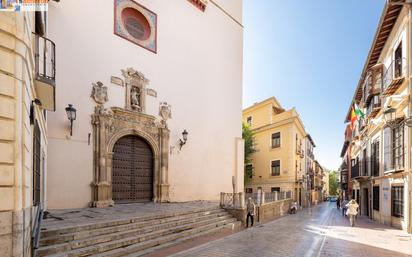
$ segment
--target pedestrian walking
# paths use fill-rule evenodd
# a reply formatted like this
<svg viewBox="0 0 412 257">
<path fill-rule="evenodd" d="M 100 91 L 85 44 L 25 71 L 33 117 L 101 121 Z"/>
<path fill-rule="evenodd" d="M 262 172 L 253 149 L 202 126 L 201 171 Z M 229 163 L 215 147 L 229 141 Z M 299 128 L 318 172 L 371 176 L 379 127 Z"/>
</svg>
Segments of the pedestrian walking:
<svg viewBox="0 0 412 257">
<path fill-rule="evenodd" d="M 340 208 L 341 199 L 339 195 L 336 201 L 338 211 Z"/>
<path fill-rule="evenodd" d="M 342 216 L 345 216 L 346 214 L 347 208 L 346 206 L 349 202 L 346 196 L 345 198 L 342 202 L 341 206 L 342 212 Z"/>
<path fill-rule="evenodd" d="M 293 202 L 291 205 L 290 210 L 289 208 L 289 213 L 292 214 L 296 214 L 297 212 L 298 206 L 297 202 Z"/>
<path fill-rule="evenodd" d="M 355 218 L 358 213 L 358 210 L 359 206 L 355 200 L 353 199 L 351 200 L 350 200 L 348 204 L 346 204 L 347 211 L 346 212 L 347 216 L 348 216 L 350 221 L 350 225 L 353 227 L 355 224 Z"/>
<path fill-rule="evenodd" d="M 251 221 L 251 226 L 253 226 L 254 222 L 254 216 L 256 211 L 256 207 L 251 197 L 248 198 L 247 209 L 246 226 L 249 227 L 249 217 Z"/>
</svg>

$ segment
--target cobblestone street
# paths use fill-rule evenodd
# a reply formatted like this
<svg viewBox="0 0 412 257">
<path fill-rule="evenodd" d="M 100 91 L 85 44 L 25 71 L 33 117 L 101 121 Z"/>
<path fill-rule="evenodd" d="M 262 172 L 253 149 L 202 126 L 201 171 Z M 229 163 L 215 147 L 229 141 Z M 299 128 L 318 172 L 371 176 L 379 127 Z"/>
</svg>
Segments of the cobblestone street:
<svg viewBox="0 0 412 257">
<path fill-rule="evenodd" d="M 231 256 L 235 257 L 246 256 L 260 257 L 267 256 L 350 256 L 366 256 L 370 257 L 389 256 L 412 256 L 412 236 L 402 231 L 378 224 L 365 218 L 359 218 L 355 228 L 350 227 L 347 219 L 341 216 L 341 212 L 337 210 L 334 203 L 325 203 L 308 209 L 303 210 L 294 215 L 290 215 L 276 220 L 226 237 L 173 255 L 174 257 L 193 256 Z"/>
</svg>

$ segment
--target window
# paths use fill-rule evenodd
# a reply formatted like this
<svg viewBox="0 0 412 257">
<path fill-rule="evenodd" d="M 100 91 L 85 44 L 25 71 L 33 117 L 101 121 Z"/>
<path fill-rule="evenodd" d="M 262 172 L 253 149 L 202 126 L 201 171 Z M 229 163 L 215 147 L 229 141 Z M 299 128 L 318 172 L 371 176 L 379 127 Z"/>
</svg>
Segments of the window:
<svg viewBox="0 0 412 257">
<path fill-rule="evenodd" d="M 280 147 L 281 141 L 281 137 L 280 132 L 279 132 L 272 134 L 272 148 L 275 148 Z"/>
<path fill-rule="evenodd" d="M 35 11 L 35 33 L 41 36 L 43 36 L 45 35 L 46 19 L 46 13 L 44 12 L 39 11 Z"/>
<path fill-rule="evenodd" d="M 40 198 L 41 194 L 40 193 L 41 187 L 40 185 L 41 181 L 40 177 L 41 173 L 41 154 L 40 129 L 37 120 L 36 120 L 34 125 L 33 136 L 33 152 L 32 150 L 33 158 L 33 205 L 36 205 L 35 206 L 40 204 Z"/>
<path fill-rule="evenodd" d="M 121 1 L 115 1 L 114 23 L 114 33 L 119 36 L 148 50 L 157 53 L 157 15 L 153 12 L 132 0 L 123 0 Z"/>
<path fill-rule="evenodd" d="M 379 186 L 374 186 L 373 189 L 373 210 L 375 210 L 379 211 L 380 197 L 380 190 Z"/>
<path fill-rule="evenodd" d="M 245 188 L 245 193 L 253 193 L 253 189 L 251 188 Z"/>
<path fill-rule="evenodd" d="M 393 168 L 397 170 L 402 169 L 403 169 L 404 165 L 404 127 L 403 123 L 393 129 Z"/>
<path fill-rule="evenodd" d="M 362 169 L 362 175 L 364 176 L 368 176 L 369 172 L 368 174 L 368 160 L 367 151 L 366 147 L 363 151 Z"/>
<path fill-rule="evenodd" d="M 247 122 L 249 126 L 252 126 L 252 117 L 250 116 L 248 117 L 247 118 Z"/>
<path fill-rule="evenodd" d="M 379 176 L 379 141 L 376 141 L 372 143 L 371 148 L 371 165 L 372 175 L 376 177 L 377 176 Z"/>
<path fill-rule="evenodd" d="M 402 42 L 400 42 L 396 50 L 395 51 L 395 57 L 394 55 L 395 61 L 395 66 L 394 68 L 395 76 L 393 77 L 397 78 L 402 76 Z"/>
<path fill-rule="evenodd" d="M 272 194 L 274 192 L 280 192 L 280 187 L 272 187 L 271 190 Z"/>
<path fill-rule="evenodd" d="M 386 127 L 384 130 L 384 171 L 388 171 L 393 169 L 392 160 L 392 130 L 390 127 Z"/>
<path fill-rule="evenodd" d="M 272 176 L 279 176 L 280 174 L 280 161 L 278 160 L 274 161 L 272 161 L 271 164 L 271 172 Z"/>
<path fill-rule="evenodd" d="M 392 186 L 392 216 L 399 217 L 403 217 L 403 199 L 404 187 L 402 186 Z"/>
<path fill-rule="evenodd" d="M 398 124 L 398 126 L 391 128 L 387 127 L 384 131 L 384 170 L 387 171 L 396 170 L 400 170 L 404 168 L 404 122 Z"/>
</svg>

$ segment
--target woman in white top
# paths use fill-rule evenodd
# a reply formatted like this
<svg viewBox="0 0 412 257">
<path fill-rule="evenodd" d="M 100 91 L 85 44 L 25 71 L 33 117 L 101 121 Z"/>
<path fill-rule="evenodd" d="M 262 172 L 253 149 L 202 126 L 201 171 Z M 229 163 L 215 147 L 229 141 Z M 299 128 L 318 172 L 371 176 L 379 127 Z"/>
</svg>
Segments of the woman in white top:
<svg viewBox="0 0 412 257">
<path fill-rule="evenodd" d="M 348 204 L 346 204 L 347 209 L 346 214 L 349 218 L 351 226 L 353 227 L 355 222 L 355 217 L 358 213 L 358 210 L 359 206 L 353 198 L 352 200 L 350 200 Z"/>
</svg>

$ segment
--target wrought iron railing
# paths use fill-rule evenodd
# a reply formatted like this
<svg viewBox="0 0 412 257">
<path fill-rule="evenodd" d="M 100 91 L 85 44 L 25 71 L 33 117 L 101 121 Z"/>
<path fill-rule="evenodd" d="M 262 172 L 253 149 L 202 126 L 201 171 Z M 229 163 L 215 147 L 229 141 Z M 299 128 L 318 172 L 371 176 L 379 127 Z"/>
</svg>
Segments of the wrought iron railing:
<svg viewBox="0 0 412 257">
<path fill-rule="evenodd" d="M 393 60 L 386 70 L 385 71 L 383 77 L 383 91 L 384 91 L 391 85 L 394 80 L 399 79 L 405 76 L 406 72 L 406 59 L 404 58 L 400 58 Z"/>
<path fill-rule="evenodd" d="M 222 192 L 220 196 L 220 206 L 223 208 L 242 208 L 245 206 L 244 201 L 244 194 L 243 192 L 237 193 L 224 193 Z"/>
<path fill-rule="evenodd" d="M 32 241 L 32 256 L 34 257 L 35 255 L 36 249 L 38 249 L 39 248 L 40 240 L 41 225 L 43 218 L 43 213 L 44 211 L 40 205 L 37 206 L 36 214 L 33 226 L 32 235 L 31 237 Z"/>
<path fill-rule="evenodd" d="M 281 191 L 279 192 L 275 191 L 273 192 L 269 192 L 253 193 L 249 193 L 245 194 L 245 200 L 247 201 L 249 197 L 253 199 L 254 203 L 260 204 L 272 202 L 280 200 L 284 200 L 287 199 L 294 197 L 293 196 L 291 191 Z"/>
<path fill-rule="evenodd" d="M 40 35 L 33 33 L 35 41 L 34 51 L 35 55 L 35 68 L 36 80 L 38 80 L 54 86 L 55 86 L 56 72 L 56 62 L 55 43 L 49 39 Z"/>
<path fill-rule="evenodd" d="M 271 202 L 293 198 L 293 194 L 292 191 L 282 191 L 278 192 L 277 191 L 273 192 L 264 192 L 246 193 L 240 192 L 242 193 L 221 193 L 220 200 L 220 206 L 223 208 L 244 208 L 249 198 L 252 198 L 253 202 L 258 205 Z"/>
<path fill-rule="evenodd" d="M 379 95 L 375 95 L 372 99 L 371 101 L 367 107 L 366 112 L 366 116 L 369 116 L 375 109 L 380 108 L 381 108 L 381 100 Z"/>
<path fill-rule="evenodd" d="M 351 178 L 354 178 L 359 177 L 359 163 L 357 163 L 351 167 Z"/>
</svg>

